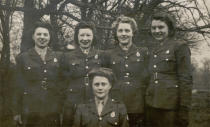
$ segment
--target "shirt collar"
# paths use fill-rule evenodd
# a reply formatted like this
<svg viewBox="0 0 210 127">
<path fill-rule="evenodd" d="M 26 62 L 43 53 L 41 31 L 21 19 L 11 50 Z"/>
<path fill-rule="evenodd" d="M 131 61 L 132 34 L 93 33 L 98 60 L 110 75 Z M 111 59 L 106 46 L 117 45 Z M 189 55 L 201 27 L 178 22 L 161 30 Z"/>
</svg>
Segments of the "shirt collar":
<svg viewBox="0 0 210 127">
<path fill-rule="evenodd" d="M 95 97 L 95 102 L 97 107 L 99 103 L 102 103 L 104 105 L 107 103 L 108 99 L 108 97 L 107 97 L 102 100 L 99 99 Z"/>
<path fill-rule="evenodd" d="M 47 52 L 47 47 L 43 49 L 39 48 L 35 46 L 35 51 L 38 53 L 36 54 L 43 55 L 45 56 Z"/>
<path fill-rule="evenodd" d="M 120 44 L 119 45 L 120 48 L 124 51 L 128 52 L 132 45 L 132 43 L 127 44 L 129 45 L 124 46 Z"/>
<path fill-rule="evenodd" d="M 80 47 L 81 51 L 85 54 L 88 55 L 89 51 L 90 51 L 90 47 L 86 49 L 84 49 Z"/>
</svg>

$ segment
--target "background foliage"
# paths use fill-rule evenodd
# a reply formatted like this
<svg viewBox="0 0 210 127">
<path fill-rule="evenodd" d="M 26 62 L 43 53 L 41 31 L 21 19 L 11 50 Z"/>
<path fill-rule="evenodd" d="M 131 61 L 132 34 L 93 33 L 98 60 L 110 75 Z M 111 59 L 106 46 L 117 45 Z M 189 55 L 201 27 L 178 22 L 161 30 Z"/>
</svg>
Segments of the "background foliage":
<svg viewBox="0 0 210 127">
<path fill-rule="evenodd" d="M 0 92 L 1 96 L 0 103 L 9 111 L 2 110 L 3 114 L 9 117 L 0 118 L 5 121 L 9 121 L 11 120 L 12 110 L 11 102 L 13 89 L 12 84 L 13 73 L 15 62 L 15 57 L 18 53 L 26 50 L 33 45 L 31 38 L 30 30 L 36 21 L 43 20 L 52 24 L 55 33 L 54 40 L 52 47 L 56 50 L 65 50 L 67 44 L 74 44 L 73 40 L 74 28 L 77 23 L 81 21 L 91 20 L 95 23 L 99 40 L 97 46 L 100 49 L 107 49 L 113 47 L 115 43 L 112 36 L 112 24 L 116 17 L 122 15 L 133 17 L 138 22 L 139 32 L 135 42 L 138 46 L 142 45 L 146 46 L 150 46 L 149 23 L 151 16 L 156 12 L 164 11 L 173 14 L 177 25 L 177 37 L 187 42 L 190 46 L 192 50 L 192 60 L 194 68 L 194 86 L 191 119 L 191 126 L 199 124 L 198 118 L 203 118 L 208 121 L 210 116 L 204 114 L 208 112 L 210 99 L 209 96 L 210 95 L 209 80 L 210 73 L 209 48 L 210 43 L 209 39 L 210 35 L 210 10 L 209 6 L 210 2 L 209 0 L 0 0 L 0 49 L 1 53 L 0 70 Z M 9 126 L 7 122 L 4 122 L 5 126 Z M 194 117 L 199 114 L 202 117 Z M 199 113 L 197 109 L 202 109 Z"/>
</svg>

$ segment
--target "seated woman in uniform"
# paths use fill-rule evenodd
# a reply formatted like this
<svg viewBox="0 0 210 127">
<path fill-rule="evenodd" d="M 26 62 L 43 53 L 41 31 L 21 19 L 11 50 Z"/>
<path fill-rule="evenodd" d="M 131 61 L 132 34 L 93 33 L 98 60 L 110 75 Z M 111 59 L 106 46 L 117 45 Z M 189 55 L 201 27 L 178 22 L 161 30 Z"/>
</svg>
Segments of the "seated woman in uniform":
<svg viewBox="0 0 210 127">
<path fill-rule="evenodd" d="M 115 80 L 115 77 L 111 69 L 107 68 L 93 68 L 89 73 L 89 77 L 93 92 L 94 96 L 94 98 L 87 103 L 78 105 L 78 107 L 75 115 L 73 127 L 97 127 L 101 126 L 106 127 L 111 127 L 115 126 L 122 127 L 129 127 L 128 122 L 126 109 L 124 105 L 125 104 L 120 103 L 109 97 L 109 92 L 113 85 Z"/>
</svg>

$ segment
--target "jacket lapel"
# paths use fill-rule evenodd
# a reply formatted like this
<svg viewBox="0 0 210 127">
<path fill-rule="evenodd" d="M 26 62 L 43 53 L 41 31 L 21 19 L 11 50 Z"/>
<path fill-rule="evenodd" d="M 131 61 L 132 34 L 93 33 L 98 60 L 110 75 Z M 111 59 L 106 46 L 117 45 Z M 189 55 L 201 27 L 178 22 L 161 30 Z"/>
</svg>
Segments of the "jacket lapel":
<svg viewBox="0 0 210 127">
<path fill-rule="evenodd" d="M 89 58 L 95 57 L 95 55 L 98 55 L 97 52 L 98 51 L 93 48 L 91 48 L 88 55 L 86 56 Z"/>
<path fill-rule="evenodd" d="M 114 53 L 118 56 L 123 57 L 127 54 L 119 47 L 121 46 L 117 46 L 117 47 Z"/>
<path fill-rule="evenodd" d="M 170 44 L 169 39 L 166 39 L 163 43 L 163 45 L 158 44 L 158 45 L 155 46 L 153 51 L 155 52 L 153 53 L 159 54 L 159 52 L 161 52 L 165 50 L 171 45 L 173 44 Z M 157 43 L 158 43 L 158 42 L 157 41 Z"/>
<path fill-rule="evenodd" d="M 136 53 L 137 48 L 133 43 L 127 53 L 120 48 L 120 46 L 117 47 L 116 53 L 118 53 L 118 55 L 122 57 L 129 56 L 135 53 Z"/>
<path fill-rule="evenodd" d="M 103 116 L 113 111 L 113 106 L 114 106 L 112 101 L 110 100 L 112 99 L 108 99 L 107 102 L 104 107 L 102 111 L 101 116 Z"/>
<path fill-rule="evenodd" d="M 136 54 L 137 47 L 133 44 L 132 44 L 128 52 L 128 55 L 126 56 L 129 56 L 133 54 Z"/>
<path fill-rule="evenodd" d="M 98 116 L 98 114 L 95 102 L 94 100 L 90 100 L 90 103 L 89 101 L 88 105 L 90 112 L 91 112 L 96 115 Z"/>
<path fill-rule="evenodd" d="M 55 58 L 57 59 L 52 49 L 48 48 L 47 51 L 45 58 L 46 62 L 49 61 L 50 61 Z"/>
<path fill-rule="evenodd" d="M 37 62 L 35 63 L 41 63 L 39 64 L 43 63 L 41 58 L 37 52 L 36 52 L 34 48 L 30 49 L 29 50 L 29 55 L 31 58 L 32 59 L 35 61 Z"/>
</svg>

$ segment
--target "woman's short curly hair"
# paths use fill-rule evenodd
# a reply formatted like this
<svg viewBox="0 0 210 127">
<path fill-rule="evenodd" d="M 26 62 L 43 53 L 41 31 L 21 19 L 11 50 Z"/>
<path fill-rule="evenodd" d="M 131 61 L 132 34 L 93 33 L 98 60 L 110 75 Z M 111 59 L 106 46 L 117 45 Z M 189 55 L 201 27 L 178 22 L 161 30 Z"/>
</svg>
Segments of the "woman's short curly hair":
<svg viewBox="0 0 210 127">
<path fill-rule="evenodd" d="M 112 24 L 113 33 L 114 39 L 118 41 L 117 36 L 117 30 L 120 23 L 126 23 L 130 24 L 133 32 L 134 37 L 136 33 L 137 33 L 138 29 L 136 21 L 135 22 L 134 18 L 129 17 L 122 15 L 118 17 L 117 18 Z"/>
<path fill-rule="evenodd" d="M 78 39 L 78 34 L 80 29 L 86 29 L 87 28 L 92 30 L 93 34 L 93 40 L 92 45 L 95 45 L 97 41 L 95 40 L 97 40 L 96 37 L 96 30 L 95 26 L 93 22 L 89 21 L 83 22 L 83 21 L 79 23 L 78 23 L 76 27 L 75 26 L 74 40 L 76 45 L 79 46 Z"/>
<path fill-rule="evenodd" d="M 116 77 L 112 70 L 113 69 L 101 67 L 99 68 L 94 68 L 91 70 L 90 71 L 88 74 L 90 81 L 91 85 L 92 84 L 93 78 L 96 76 L 102 76 L 107 78 L 112 86 L 113 86 L 116 81 Z"/>
<path fill-rule="evenodd" d="M 152 18 L 151 22 L 154 20 L 159 20 L 163 22 L 165 22 L 168 27 L 169 33 L 168 37 L 173 37 L 174 36 L 176 31 L 175 18 L 171 15 L 165 12 L 159 12 L 161 13 L 157 13 L 152 16 Z"/>
</svg>

